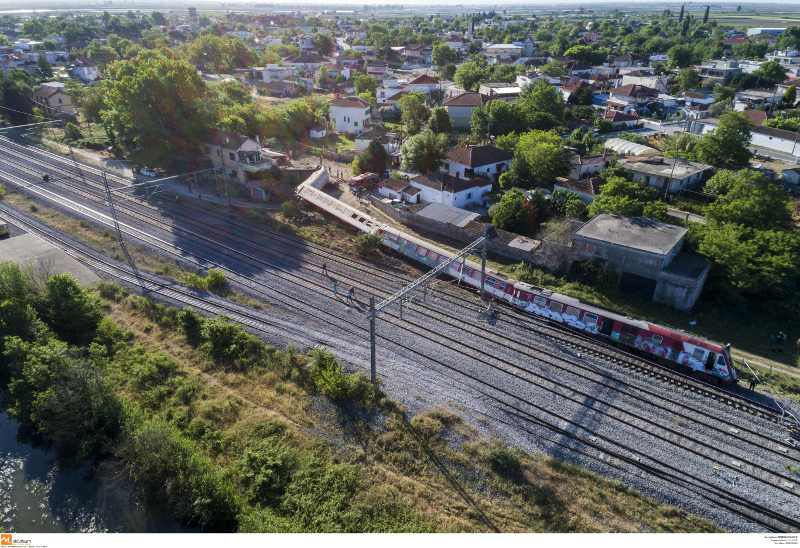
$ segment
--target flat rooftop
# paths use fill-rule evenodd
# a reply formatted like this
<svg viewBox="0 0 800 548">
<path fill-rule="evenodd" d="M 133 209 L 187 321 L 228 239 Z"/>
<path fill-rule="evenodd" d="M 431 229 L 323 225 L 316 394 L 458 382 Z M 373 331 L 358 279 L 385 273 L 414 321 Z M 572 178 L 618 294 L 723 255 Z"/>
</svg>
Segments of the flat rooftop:
<svg viewBox="0 0 800 548">
<path fill-rule="evenodd" d="M 666 272 L 688 278 L 697 279 L 703 273 L 710 263 L 701 257 L 680 251 L 665 269 Z"/>
<path fill-rule="evenodd" d="M 608 244 L 621 246 L 663 256 L 667 255 L 684 236 L 688 231 L 688 229 L 649 219 L 637 217 L 626 217 L 606 213 L 602 213 L 585 223 L 574 235 L 587 238 Z"/>
<path fill-rule="evenodd" d="M 431 202 L 424 207 L 414 212 L 418 215 L 441 222 L 451 224 L 456 226 L 463 227 L 471 221 L 480 219 L 480 214 L 473 212 L 435 202 Z"/>
<path fill-rule="evenodd" d="M 703 164 L 697 162 L 683 161 L 679 159 L 654 156 L 647 160 L 636 162 L 628 162 L 624 167 L 628 170 L 637 173 L 642 173 L 651 176 L 668 178 L 672 180 L 681 180 L 711 168 L 711 166 Z"/>
</svg>

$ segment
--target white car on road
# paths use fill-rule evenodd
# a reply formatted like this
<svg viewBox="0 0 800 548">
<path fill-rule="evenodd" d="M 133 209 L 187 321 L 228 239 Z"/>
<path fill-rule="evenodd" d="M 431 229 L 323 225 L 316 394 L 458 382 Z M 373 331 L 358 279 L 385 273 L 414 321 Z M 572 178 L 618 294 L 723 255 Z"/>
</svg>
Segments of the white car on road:
<svg viewBox="0 0 800 548">
<path fill-rule="evenodd" d="M 150 177 L 158 177 L 159 175 L 157 172 L 151 169 L 146 168 L 142 168 L 139 173 L 142 175 Z"/>
</svg>

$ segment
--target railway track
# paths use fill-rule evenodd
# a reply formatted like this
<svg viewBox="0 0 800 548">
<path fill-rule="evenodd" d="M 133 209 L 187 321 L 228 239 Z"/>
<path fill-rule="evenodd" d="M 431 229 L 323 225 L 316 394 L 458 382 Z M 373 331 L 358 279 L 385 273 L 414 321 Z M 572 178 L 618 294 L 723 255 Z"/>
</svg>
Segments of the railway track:
<svg viewBox="0 0 800 548">
<path fill-rule="evenodd" d="M 532 378 L 537 379 L 538 385 L 543 386 L 550 391 L 557 394 L 562 395 L 562 392 L 575 392 L 574 389 L 562 383 L 558 384 L 554 384 L 552 388 L 542 383 L 549 382 L 547 379 L 543 379 L 540 375 L 538 378 L 535 373 L 524 369 L 513 363 L 507 361 L 503 364 L 506 368 L 505 373 L 519 377 L 520 374 L 525 374 L 532 375 Z M 479 354 L 484 362 L 497 359 L 497 357 L 483 352 L 479 349 L 473 348 L 469 349 L 474 353 L 479 353 Z M 408 329 L 412 330 L 420 337 L 425 337 L 426 335 L 424 327 L 420 327 L 408 325 L 408 321 L 403 325 Z M 663 430 L 658 434 L 663 434 L 671 438 L 659 438 L 669 443 L 673 443 L 675 440 L 671 437 L 681 435 L 673 431 Z M 450 338 L 449 344 L 454 351 L 463 353 L 463 348 L 452 348 L 458 345 L 463 345 L 462 341 L 457 340 Z M 541 352 L 542 348 L 536 348 L 530 345 L 526 348 L 518 349 L 516 350 L 521 352 L 532 351 Z M 758 469 L 760 474 L 770 474 L 771 472 L 757 467 L 752 469 L 754 470 Z M 622 415 L 623 411 L 615 409 L 608 413 L 616 413 L 618 418 Z M 727 459 L 734 459 L 740 456 L 727 454 L 723 456 Z M 573 360 L 571 365 L 575 367 L 580 367 L 580 362 Z M 557 356 L 553 355 L 553 359 L 564 360 L 564 356 Z M 347 320 L 343 318 L 333 318 L 337 321 Z M 391 344 L 398 344 L 399 341 L 393 340 Z M 488 365 L 492 365 L 493 368 L 498 366 L 495 364 L 488 363 Z M 399 320 L 396 316 L 394 316 L 392 321 Z M 653 428 L 662 428 L 657 425 L 653 425 Z M 703 451 L 708 451 L 707 447 L 700 450 Z M 708 453 L 701 455 L 708 458 Z M 462 315 L 460 319 L 462 323 L 464 319 Z M 413 352 L 413 349 L 405 348 L 407 350 Z M 723 465 L 726 466 L 732 463 L 729 462 Z M 775 476 L 776 478 L 780 480 L 780 476 Z M 601 402 L 600 405 L 606 405 L 605 403 Z M 420 306 L 420 311 L 424 308 Z M 607 384 L 605 388 L 610 388 Z M 638 390 L 640 387 L 634 387 Z M 442 361 L 440 365 L 444 365 Z M 652 435 L 652 431 L 648 433 Z M 699 447 L 702 445 L 698 445 L 695 447 Z M 750 464 L 745 465 L 750 467 Z M 317 283 L 312 281 L 311 283 Z M 528 382 L 531 382 L 529 378 Z M 611 377 L 606 378 L 611 379 Z"/>
<path fill-rule="evenodd" d="M 678 388 L 694 391 L 705 397 L 721 398 L 724 403 L 752 414 L 760 418 L 777 422 L 781 420 L 778 410 L 731 391 L 718 388 L 647 359 L 613 347 L 609 344 L 562 326 L 556 326 L 544 333 L 541 326 L 550 325 L 547 320 L 526 314 L 507 306 L 506 310 L 514 310 L 517 321 L 538 324 L 540 333 L 556 342 L 592 355 L 604 356 L 614 363 L 635 371 L 646 371 L 656 380 L 673 384 Z M 397 282 L 397 275 L 384 276 L 356 262 L 331 253 L 320 246 L 312 246 L 308 252 L 319 258 L 319 263 L 327 261 L 354 269 L 365 275 L 390 283 Z M 297 242 L 281 232 L 234 220 L 236 226 L 269 238 L 279 240 L 290 245 Z M 214 235 L 233 238 L 237 245 L 255 250 L 250 241 L 237 236 L 232 232 L 220 227 L 214 227 Z M 169 204 L 165 204 L 171 215 L 196 227 L 209 228 L 204 220 L 187 216 L 184 212 L 174 212 Z M 458 305 L 478 313 L 474 300 L 461 297 L 454 293 L 447 297 L 456 300 Z M 207 206 L 203 211 L 206 217 L 209 213 L 230 223 L 230 217 L 222 216 Z M 148 208 L 161 214 L 163 212 L 146 202 L 139 201 L 137 208 Z M 58 155 L 47 153 L 50 157 L 68 165 L 74 163 Z M 113 175 L 110 180 L 124 185 L 125 181 Z M 105 197 L 101 195 L 91 199 L 104 204 Z M 100 173 L 98 169 L 87 167 L 81 171 Z M 151 216 L 143 222 L 153 222 L 155 218 Z M 0 147 L 2 151 L 9 152 L 8 147 Z M 301 258 L 311 266 L 313 262 Z M 605 352 L 599 353 L 597 348 L 603 348 Z M 201 209 L 191 205 L 197 212 Z M 234 251 L 241 254 L 241 248 Z M 102 188 L 96 183 L 98 191 Z M 360 282 L 363 278 L 355 277 Z M 379 290 L 379 285 L 373 289 Z"/>
</svg>

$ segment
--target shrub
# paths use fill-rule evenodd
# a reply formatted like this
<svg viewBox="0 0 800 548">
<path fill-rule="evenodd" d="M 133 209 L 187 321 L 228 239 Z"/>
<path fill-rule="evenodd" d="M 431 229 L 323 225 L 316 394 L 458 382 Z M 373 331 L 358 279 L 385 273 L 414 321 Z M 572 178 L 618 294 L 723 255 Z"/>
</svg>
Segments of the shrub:
<svg viewBox="0 0 800 548">
<path fill-rule="evenodd" d="M 268 507 L 263 509 L 259 506 L 238 517 L 240 523 L 238 532 L 243 533 L 293 533 L 300 532 L 294 524 L 283 518 L 275 515 Z"/>
<path fill-rule="evenodd" d="M 133 479 L 141 487 L 145 498 L 167 502 L 177 517 L 208 532 L 234 532 L 238 527 L 238 516 L 240 512 L 240 505 L 230 484 L 216 472 L 208 459 L 173 427 L 162 422 L 147 421 L 128 438 L 118 451 L 118 455 Z"/>
<path fill-rule="evenodd" d="M 326 348 L 315 348 L 308 354 L 312 359 L 310 365 L 316 387 L 322 393 L 326 394 L 335 399 L 341 398 L 347 396 L 345 376 L 340 365 L 333 354 Z"/>
<path fill-rule="evenodd" d="M 71 122 L 66 124 L 64 133 L 66 138 L 71 141 L 76 141 L 82 139 L 83 135 L 81 131 L 78 126 Z"/>
<path fill-rule="evenodd" d="M 94 338 L 95 332 L 102 317 L 101 304 L 97 296 L 89 293 L 86 289 L 80 285 L 72 274 L 55 274 L 46 281 L 46 295 L 49 323 L 66 341 L 75 344 L 87 344 Z"/>
<path fill-rule="evenodd" d="M 127 296 L 128 292 L 119 283 L 102 280 L 95 285 L 95 286 L 101 298 L 119 303 L 123 298 Z"/>
<path fill-rule="evenodd" d="M 203 290 L 207 289 L 206 281 L 202 277 L 195 273 L 186 274 L 183 280 L 183 284 L 191 288 Z"/>
<path fill-rule="evenodd" d="M 347 532 L 351 531 L 347 513 L 353 498 L 360 486 L 357 470 L 348 464 L 320 463 L 313 463 L 309 468 L 298 471 L 285 493 L 282 508 L 288 514 L 297 522 L 304 532 Z"/>
<path fill-rule="evenodd" d="M 550 271 L 534 267 L 529 263 L 522 262 L 515 268 L 515 275 L 518 280 L 540 287 L 560 287 L 565 283 L 564 279 L 555 275 Z"/>
<path fill-rule="evenodd" d="M 210 358 L 223 364 L 242 370 L 254 365 L 260 360 L 264 358 L 265 348 L 262 342 L 256 337 L 248 333 L 240 326 L 236 324 L 229 318 L 225 316 L 219 316 L 204 320 L 200 335 L 200 350 Z"/>
<path fill-rule="evenodd" d="M 219 271 L 214 269 L 210 269 L 205 280 L 206 287 L 210 290 L 218 289 L 224 286 L 227 280 L 224 274 Z"/>
<path fill-rule="evenodd" d="M 367 255 L 372 253 L 379 249 L 383 238 L 377 234 L 360 234 L 355 241 L 355 247 L 357 252 L 362 255 Z"/>
<path fill-rule="evenodd" d="M 200 341 L 202 327 L 204 319 L 201 315 L 192 309 L 188 308 L 184 308 L 178 315 L 179 328 L 191 345 L 196 346 Z"/>
<path fill-rule="evenodd" d="M 164 384 L 167 379 L 175 374 L 179 370 L 179 365 L 170 355 L 160 352 L 153 352 L 142 355 L 140 359 L 134 361 L 130 370 L 131 383 L 138 391 L 145 391 Z"/>
<path fill-rule="evenodd" d="M 279 502 L 290 482 L 297 463 L 297 456 L 293 450 L 272 439 L 267 439 L 245 449 L 236 467 L 237 473 L 247 493 L 249 500 L 254 503 L 258 502 L 272 505 Z"/>
<path fill-rule="evenodd" d="M 286 201 L 281 204 L 284 218 L 289 218 L 295 215 L 300 211 L 295 201 Z"/>
<path fill-rule="evenodd" d="M 34 203 L 36 202 L 31 201 L 30 203 L 29 201 L 29 210 L 34 213 L 38 211 L 38 206 Z"/>
<path fill-rule="evenodd" d="M 496 444 L 483 451 L 483 457 L 491 466 L 494 471 L 502 476 L 509 478 L 514 478 L 519 476 L 521 472 L 518 456 L 514 451 L 503 444 Z"/>
</svg>

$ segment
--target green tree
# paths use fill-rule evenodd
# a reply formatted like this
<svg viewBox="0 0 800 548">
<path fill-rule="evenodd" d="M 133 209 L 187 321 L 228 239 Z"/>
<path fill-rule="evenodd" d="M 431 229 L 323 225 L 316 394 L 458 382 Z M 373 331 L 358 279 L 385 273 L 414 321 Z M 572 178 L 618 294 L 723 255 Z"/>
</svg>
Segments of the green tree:
<svg viewBox="0 0 800 548">
<path fill-rule="evenodd" d="M 382 174 L 386 169 L 390 161 L 389 154 L 377 138 L 372 140 L 365 150 L 355 158 L 351 165 L 352 170 L 354 175 L 358 175 L 362 173 L 371 172 Z"/>
<path fill-rule="evenodd" d="M 486 79 L 486 68 L 472 61 L 460 64 L 457 69 L 454 76 L 455 83 L 466 90 L 471 90 Z"/>
<path fill-rule="evenodd" d="M 703 17 L 702 24 L 704 25 L 708 22 L 710 10 L 710 6 L 707 6 Z"/>
<path fill-rule="evenodd" d="M 321 55 L 329 55 L 336 49 L 336 45 L 333 38 L 329 35 L 324 33 L 317 33 L 313 40 L 313 44 Z"/>
<path fill-rule="evenodd" d="M 664 221 L 668 218 L 666 205 L 659 200 L 660 192 L 656 190 L 621 177 L 610 177 L 600 188 L 600 195 L 589 206 L 589 215 L 593 217 L 603 212 L 626 216 L 634 216 L 651 218 Z"/>
<path fill-rule="evenodd" d="M 458 53 L 452 48 L 443 43 L 439 43 L 432 47 L 432 62 L 440 68 L 450 64 L 455 64 L 458 60 Z"/>
<path fill-rule="evenodd" d="M 330 81 L 329 72 L 327 67 L 323 66 L 318 69 L 316 77 L 316 86 L 320 88 L 328 88 Z"/>
<path fill-rule="evenodd" d="M 194 67 L 183 61 L 172 59 L 163 53 L 143 52 L 129 61 L 120 61 L 111 65 L 108 79 L 103 82 L 104 100 L 107 108 L 102 112 L 103 120 L 111 126 L 119 142 L 131 152 L 131 157 L 135 162 L 168 169 L 184 167 L 188 159 L 196 158 L 198 149 L 212 124 L 213 114 L 207 97 L 208 91 L 202 78 Z"/>
<path fill-rule="evenodd" d="M 574 105 L 583 105 L 587 106 L 593 104 L 594 96 L 594 90 L 590 87 L 580 87 L 571 92 L 568 99 L 568 103 Z"/>
<path fill-rule="evenodd" d="M 100 302 L 97 296 L 90 293 L 78 283 L 74 276 L 70 274 L 57 274 L 50 277 L 46 282 L 47 319 L 52 328 L 68 342 L 76 344 L 87 344 L 94 338 L 94 334 L 100 321 L 103 317 Z"/>
<path fill-rule="evenodd" d="M 378 80 L 364 73 L 360 73 L 354 77 L 354 86 L 357 93 L 369 92 L 376 94 L 380 83 Z"/>
<path fill-rule="evenodd" d="M 679 24 L 680 23 L 684 20 L 684 13 L 685 5 L 682 5 L 681 8 L 678 20 Z"/>
<path fill-rule="evenodd" d="M 736 9 L 737 13 L 742 11 L 742 6 L 738 4 Z"/>
<path fill-rule="evenodd" d="M 19 79 L 0 79 L 0 116 L 4 117 L 11 125 L 19 125 L 27 123 L 33 114 L 33 89 L 28 83 Z"/>
<path fill-rule="evenodd" d="M 778 61 L 768 61 L 760 65 L 759 69 L 753 73 L 756 77 L 761 79 L 765 87 L 770 88 L 785 81 L 786 79 L 786 70 Z"/>
<path fill-rule="evenodd" d="M 37 59 L 37 67 L 36 71 L 38 76 L 44 79 L 49 79 L 53 77 L 53 73 L 52 66 L 47 59 L 45 55 L 40 53 Z"/>
<path fill-rule="evenodd" d="M 66 124 L 64 133 L 66 138 L 70 141 L 76 141 L 82 139 L 83 135 L 81 131 L 77 125 L 71 122 Z"/>
<path fill-rule="evenodd" d="M 729 162 L 739 165 L 747 163 L 753 154 L 747 148 L 750 142 L 752 125 L 747 115 L 742 112 L 727 112 L 720 116 L 717 128 L 702 136 L 695 146 L 699 160 L 717 167 Z"/>
<path fill-rule="evenodd" d="M 720 224 L 735 224 L 758 230 L 786 230 L 791 227 L 793 210 L 788 194 L 782 186 L 771 182 L 765 174 L 745 169 L 737 172 L 721 170 L 708 181 L 705 189 L 717 195 L 717 199 L 705 208 L 705 214 L 708 218 Z"/>
<path fill-rule="evenodd" d="M 553 133 L 546 131 L 534 130 L 520 136 L 515 152 L 515 157 L 508 172 L 502 174 L 499 181 L 502 188 L 518 187 L 529 188 L 545 186 L 560 176 L 566 176 L 572 168 L 571 160 L 573 153 L 565 148 L 561 137 Z"/>
<path fill-rule="evenodd" d="M 399 103 L 401 110 L 403 123 L 405 123 L 409 134 L 415 134 L 419 132 L 421 125 L 430 117 L 430 112 L 425 104 L 425 95 L 420 92 L 410 92 L 400 98 Z"/>
<path fill-rule="evenodd" d="M 408 138 L 403 144 L 401 148 L 402 163 L 401 168 L 406 171 L 415 171 L 423 174 L 435 171 L 439 168 L 441 160 L 445 158 L 449 150 L 449 141 L 446 134 L 437 134 L 428 129 L 423 132 Z"/>
<path fill-rule="evenodd" d="M 520 92 L 520 97 L 517 102 L 519 108 L 524 114 L 529 128 L 537 130 L 544 130 L 556 127 L 564 120 L 564 110 L 563 97 L 555 87 L 542 80 L 538 80 L 524 85 Z"/>
<path fill-rule="evenodd" d="M 667 52 L 668 63 L 670 68 L 680 68 L 682 69 L 688 67 L 694 63 L 694 55 L 691 47 L 686 45 L 679 44 L 670 48 Z"/>
<path fill-rule="evenodd" d="M 680 73 L 678 80 L 679 89 L 683 91 L 698 89 L 702 84 L 702 80 L 696 70 L 692 68 L 684 68 Z"/>
<path fill-rule="evenodd" d="M 514 104 L 499 100 L 493 100 L 484 105 L 473 109 L 470 124 L 473 140 L 480 141 L 489 138 L 489 134 L 494 135 L 504 135 L 513 132 L 525 131 L 525 120 L 519 108 Z"/>
<path fill-rule="evenodd" d="M 441 106 L 437 106 L 432 109 L 429 121 L 429 127 L 433 132 L 438 134 L 443 133 L 449 133 L 452 129 L 452 122 L 446 108 Z"/>
<path fill-rule="evenodd" d="M 513 188 L 504 194 L 496 208 L 493 207 L 492 223 L 500 229 L 519 234 L 526 232 L 526 213 L 524 209 L 525 196 L 521 190 L 517 188 Z"/>
<path fill-rule="evenodd" d="M 784 104 L 790 107 L 794 106 L 797 99 L 797 93 L 795 85 L 791 85 L 785 92 L 782 100 Z"/>
</svg>

